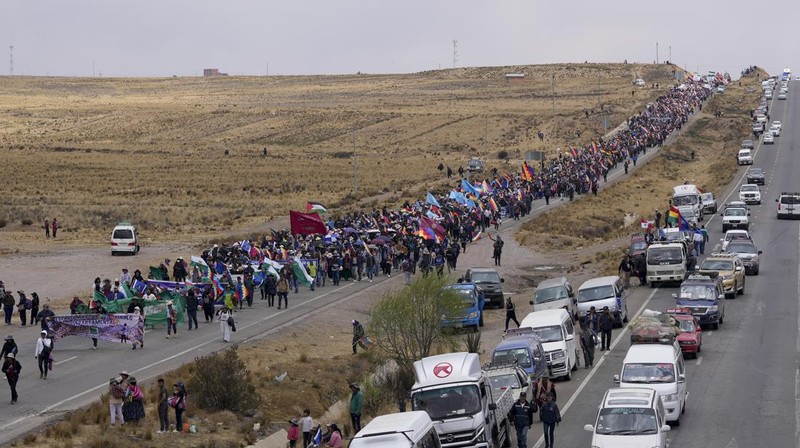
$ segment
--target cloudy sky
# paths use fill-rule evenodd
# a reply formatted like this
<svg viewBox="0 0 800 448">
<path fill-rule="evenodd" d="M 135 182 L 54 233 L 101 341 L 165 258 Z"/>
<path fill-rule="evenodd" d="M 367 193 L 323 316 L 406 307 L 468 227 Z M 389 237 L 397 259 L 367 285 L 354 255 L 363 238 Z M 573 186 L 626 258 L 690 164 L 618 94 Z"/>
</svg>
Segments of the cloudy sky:
<svg viewBox="0 0 800 448">
<path fill-rule="evenodd" d="M 800 7 L 796 0 L 781 0 L 756 8 L 752 1 L 732 0 L 722 3 L 671 3 L 636 0 L 401 0 L 391 1 L 369 0 L 0 0 L 0 74 L 8 74 L 9 45 L 14 45 L 14 74 L 80 76 L 101 76 L 161 76 L 201 74 L 204 67 L 216 67 L 233 75 L 294 74 L 386 73 L 412 72 L 453 66 L 453 40 L 457 40 L 457 66 L 487 66 L 565 62 L 653 62 L 656 58 L 656 42 L 660 62 L 669 58 L 691 70 L 720 70 L 737 74 L 746 65 L 757 64 L 774 73 L 793 66 L 800 73 L 800 56 L 796 50 L 800 29 L 795 23 Z"/>
</svg>

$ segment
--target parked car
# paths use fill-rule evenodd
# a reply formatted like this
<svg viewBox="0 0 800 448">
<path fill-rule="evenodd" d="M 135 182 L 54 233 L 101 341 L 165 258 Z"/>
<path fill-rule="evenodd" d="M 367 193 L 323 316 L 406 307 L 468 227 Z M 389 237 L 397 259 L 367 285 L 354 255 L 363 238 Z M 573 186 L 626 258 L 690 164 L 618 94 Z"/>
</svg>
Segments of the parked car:
<svg viewBox="0 0 800 448">
<path fill-rule="evenodd" d="M 748 169 L 746 180 L 748 184 L 752 184 L 765 185 L 765 177 L 764 172 L 762 168 L 752 167 Z"/>
<path fill-rule="evenodd" d="M 703 209 L 706 212 L 712 213 L 716 213 L 718 209 L 717 200 L 712 192 L 701 193 L 701 198 Z"/>
<path fill-rule="evenodd" d="M 486 306 L 494 305 L 498 308 L 502 308 L 505 303 L 502 286 L 504 280 L 495 269 L 491 268 L 477 267 L 469 269 L 468 280 L 465 276 L 465 280 L 480 286 L 484 293 L 486 302 Z"/>
<path fill-rule="evenodd" d="M 741 147 L 747 149 L 754 149 L 754 144 L 753 140 L 747 139 L 742 142 Z"/>
<path fill-rule="evenodd" d="M 478 173 L 483 171 L 484 169 L 483 161 L 477 158 L 473 158 L 469 160 L 467 164 L 467 168 L 469 172 L 476 172 Z"/>
<path fill-rule="evenodd" d="M 765 132 L 763 136 L 763 140 L 762 140 L 764 144 L 774 144 L 774 136 L 769 132 Z M 752 164 L 752 158 L 750 163 Z M 741 162 L 740 165 L 742 164 Z"/>
<path fill-rule="evenodd" d="M 681 332 L 676 338 L 685 357 L 697 358 L 702 348 L 702 330 L 698 320 L 694 317 L 690 311 L 682 308 L 667 309 L 667 314 L 670 314 L 677 322 Z"/>
<path fill-rule="evenodd" d="M 138 253 L 140 249 L 137 230 L 133 224 L 126 222 L 121 222 L 113 229 L 111 239 L 111 256 L 122 253 L 128 253 L 134 255 Z"/>
</svg>

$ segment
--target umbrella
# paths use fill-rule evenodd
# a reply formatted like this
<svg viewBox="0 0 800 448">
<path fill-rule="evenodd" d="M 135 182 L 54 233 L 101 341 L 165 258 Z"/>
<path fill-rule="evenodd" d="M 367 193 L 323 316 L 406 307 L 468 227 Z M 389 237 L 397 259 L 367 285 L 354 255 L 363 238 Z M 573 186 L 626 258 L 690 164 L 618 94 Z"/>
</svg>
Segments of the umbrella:
<svg viewBox="0 0 800 448">
<path fill-rule="evenodd" d="M 370 229 L 366 231 L 369 234 L 380 234 L 380 230 L 378 229 Z"/>
<path fill-rule="evenodd" d="M 351 227 L 348 227 L 344 229 L 345 234 L 346 233 L 358 233 L 358 232 L 355 228 Z"/>
<path fill-rule="evenodd" d="M 386 241 L 380 237 L 376 237 L 378 238 L 374 238 L 371 242 L 370 240 L 371 245 L 385 245 L 386 243 Z"/>
<path fill-rule="evenodd" d="M 326 235 L 323 239 L 324 242 L 330 244 L 338 242 L 338 236 L 334 234 L 328 234 L 330 235 Z"/>
</svg>

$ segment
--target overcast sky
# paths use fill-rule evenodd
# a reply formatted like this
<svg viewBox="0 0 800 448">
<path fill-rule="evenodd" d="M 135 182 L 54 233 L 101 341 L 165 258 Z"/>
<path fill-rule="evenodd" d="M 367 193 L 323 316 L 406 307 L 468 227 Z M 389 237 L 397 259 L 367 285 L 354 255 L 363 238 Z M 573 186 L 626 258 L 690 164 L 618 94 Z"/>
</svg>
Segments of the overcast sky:
<svg viewBox="0 0 800 448">
<path fill-rule="evenodd" d="M 202 74 L 202 68 L 214 67 L 234 75 L 281 74 L 403 73 L 453 67 L 453 39 L 458 41 L 457 66 L 488 66 L 566 62 L 653 62 L 658 41 L 659 61 L 669 59 L 689 69 L 729 71 L 735 78 L 745 65 L 758 64 L 774 74 L 793 66 L 800 73 L 800 57 L 797 51 L 800 29 L 796 24 L 800 2 L 788 0 L 759 4 L 747 1 L 669 3 L 637 0 L 392 0 L 124 0 L 0 0 L 0 74 L 9 74 L 9 45 L 14 45 L 14 74 L 37 75 L 90 76 L 94 73 L 103 76 L 161 76 Z"/>
</svg>

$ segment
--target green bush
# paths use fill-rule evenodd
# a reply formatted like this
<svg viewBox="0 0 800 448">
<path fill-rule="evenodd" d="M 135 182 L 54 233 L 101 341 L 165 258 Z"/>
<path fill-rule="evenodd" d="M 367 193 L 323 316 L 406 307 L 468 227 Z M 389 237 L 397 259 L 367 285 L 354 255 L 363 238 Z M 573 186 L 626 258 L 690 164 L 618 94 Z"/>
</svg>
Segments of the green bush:
<svg viewBox="0 0 800 448">
<path fill-rule="evenodd" d="M 234 412 L 241 412 L 258 408 L 260 404 L 260 397 L 257 393 L 254 385 L 248 377 L 248 372 L 245 365 L 238 355 L 238 347 L 236 346 L 222 352 L 213 353 L 207 356 L 195 359 L 196 368 L 187 385 L 188 391 L 195 403 L 201 408 L 215 411 L 226 410 Z"/>
</svg>

